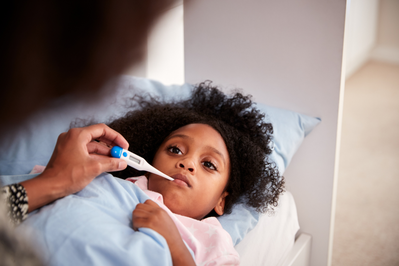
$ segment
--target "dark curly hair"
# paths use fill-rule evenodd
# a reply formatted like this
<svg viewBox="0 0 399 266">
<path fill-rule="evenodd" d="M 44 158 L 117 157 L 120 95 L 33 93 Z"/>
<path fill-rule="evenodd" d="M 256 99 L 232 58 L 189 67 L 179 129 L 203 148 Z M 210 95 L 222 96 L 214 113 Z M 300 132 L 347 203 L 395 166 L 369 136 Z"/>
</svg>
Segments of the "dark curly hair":
<svg viewBox="0 0 399 266">
<path fill-rule="evenodd" d="M 199 123 L 210 125 L 220 133 L 226 145 L 230 158 L 230 176 L 225 189 L 228 193 L 225 204 L 225 213 L 230 213 L 233 205 L 243 198 L 246 203 L 261 212 L 277 206 L 280 193 L 284 191 L 284 180 L 279 175 L 276 165 L 268 159 L 268 155 L 272 152 L 271 145 L 273 129 L 272 124 L 264 122 L 264 115 L 254 107 L 250 97 L 237 93 L 231 96 L 225 94 L 208 82 L 204 82 L 195 86 L 191 97 L 187 100 L 171 102 L 161 102 L 155 99 L 147 99 L 143 96 L 134 96 L 132 105 L 138 105 L 140 109 L 129 112 L 123 117 L 112 122 L 108 125 L 123 135 L 130 144 L 129 149 L 141 156 L 151 164 L 158 149 L 166 137 L 176 130 L 188 124 Z M 126 178 L 143 174 L 132 168 L 128 168 L 111 174 L 121 178 Z"/>
</svg>

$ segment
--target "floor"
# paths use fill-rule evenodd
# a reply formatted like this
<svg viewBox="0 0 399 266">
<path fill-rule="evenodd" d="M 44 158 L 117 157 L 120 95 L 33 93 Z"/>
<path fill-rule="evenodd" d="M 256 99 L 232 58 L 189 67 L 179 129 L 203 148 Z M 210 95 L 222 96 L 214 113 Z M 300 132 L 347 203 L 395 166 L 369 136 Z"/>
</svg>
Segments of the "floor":
<svg viewBox="0 0 399 266">
<path fill-rule="evenodd" d="M 334 236 L 332 266 L 339 266 L 369 265 L 378 266 L 399 265 L 399 66 L 378 62 L 369 62 L 362 68 L 347 80 L 345 88 L 342 135 L 338 184 L 336 216 Z"/>
</svg>

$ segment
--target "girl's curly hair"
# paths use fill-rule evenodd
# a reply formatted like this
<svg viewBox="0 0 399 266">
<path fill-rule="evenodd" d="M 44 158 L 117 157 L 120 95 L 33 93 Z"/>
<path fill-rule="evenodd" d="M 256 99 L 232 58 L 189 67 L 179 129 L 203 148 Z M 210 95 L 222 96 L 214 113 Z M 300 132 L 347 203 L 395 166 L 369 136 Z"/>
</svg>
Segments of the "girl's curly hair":
<svg viewBox="0 0 399 266">
<path fill-rule="evenodd" d="M 225 189 L 228 193 L 225 204 L 225 213 L 230 213 L 232 207 L 242 196 L 247 205 L 254 207 L 257 211 L 264 212 L 270 207 L 277 206 L 280 193 L 284 191 L 284 180 L 279 175 L 276 165 L 268 159 L 268 155 L 272 152 L 271 145 L 273 129 L 272 124 L 264 122 L 264 115 L 254 107 L 250 97 L 237 93 L 231 96 L 225 94 L 208 82 L 203 82 L 196 86 L 191 97 L 187 100 L 171 102 L 163 102 L 138 96 L 133 97 L 133 104 L 137 103 L 140 108 L 129 112 L 123 117 L 112 122 L 108 125 L 123 135 L 130 144 L 130 149 L 150 163 L 152 162 L 156 152 L 166 137 L 176 130 L 186 125 L 194 123 L 200 123 L 209 125 L 219 132 L 225 142 L 230 158 L 230 176 Z M 122 171 L 113 173 L 113 175 L 124 178 L 140 175 L 141 173 L 130 167 Z"/>
</svg>

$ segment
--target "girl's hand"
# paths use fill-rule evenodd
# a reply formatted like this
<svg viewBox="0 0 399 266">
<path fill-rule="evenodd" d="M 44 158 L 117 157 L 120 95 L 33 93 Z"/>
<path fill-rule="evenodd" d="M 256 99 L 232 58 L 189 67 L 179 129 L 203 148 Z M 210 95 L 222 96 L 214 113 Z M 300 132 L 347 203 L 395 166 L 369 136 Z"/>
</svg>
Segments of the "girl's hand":
<svg viewBox="0 0 399 266">
<path fill-rule="evenodd" d="M 171 253 L 173 264 L 174 266 L 181 265 L 196 265 L 190 253 L 185 245 L 175 224 L 172 219 L 166 211 L 161 208 L 158 204 L 151 200 L 147 200 L 144 204 L 141 203 L 137 204 L 132 216 L 133 229 L 137 230 L 142 227 L 149 228 L 157 232 L 164 237 L 168 244 Z"/>
<path fill-rule="evenodd" d="M 110 148 L 93 140 L 98 140 L 112 146 L 118 145 L 125 149 L 129 146 L 127 141 L 121 135 L 104 124 L 99 124 L 81 128 L 74 128 L 65 133 L 62 133 L 58 138 L 57 143 L 51 158 L 43 173 L 33 179 L 25 181 L 21 183 L 24 187 L 27 193 L 29 201 L 29 212 L 30 212 L 57 199 L 79 191 L 87 185 L 97 176 L 103 172 L 121 170 L 125 169 L 127 165 L 125 161 L 120 159 L 110 157 Z"/>
</svg>

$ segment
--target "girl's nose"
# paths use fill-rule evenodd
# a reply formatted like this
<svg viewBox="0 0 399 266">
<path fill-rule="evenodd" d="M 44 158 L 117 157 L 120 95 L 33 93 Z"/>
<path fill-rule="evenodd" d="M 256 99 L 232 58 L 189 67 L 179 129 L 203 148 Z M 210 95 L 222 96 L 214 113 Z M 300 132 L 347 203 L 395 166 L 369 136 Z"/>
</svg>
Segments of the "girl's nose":
<svg viewBox="0 0 399 266">
<path fill-rule="evenodd" d="M 178 167 L 181 168 L 186 169 L 192 173 L 196 170 L 195 169 L 194 163 L 189 160 L 183 160 L 179 162 L 178 163 Z"/>
</svg>

